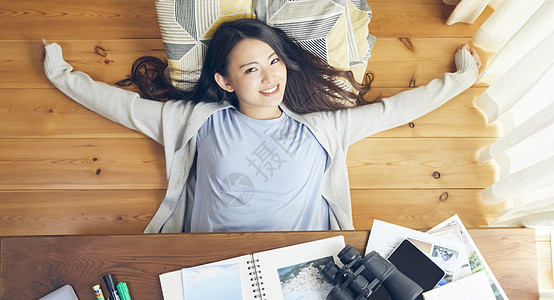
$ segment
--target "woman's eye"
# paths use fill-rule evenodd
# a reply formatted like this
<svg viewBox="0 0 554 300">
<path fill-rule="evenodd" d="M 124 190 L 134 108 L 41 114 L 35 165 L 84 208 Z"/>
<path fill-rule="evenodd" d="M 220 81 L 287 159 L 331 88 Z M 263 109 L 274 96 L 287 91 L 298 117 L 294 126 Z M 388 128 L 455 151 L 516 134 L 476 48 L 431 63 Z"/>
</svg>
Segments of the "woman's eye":
<svg viewBox="0 0 554 300">
<path fill-rule="evenodd" d="M 272 64 L 274 64 L 280 61 L 280 59 L 278 58 L 276 58 L 272 60 L 271 63 Z"/>
<path fill-rule="evenodd" d="M 250 69 L 246 69 L 245 72 L 246 73 L 250 73 L 256 71 L 256 68 L 248 68 Z"/>
</svg>

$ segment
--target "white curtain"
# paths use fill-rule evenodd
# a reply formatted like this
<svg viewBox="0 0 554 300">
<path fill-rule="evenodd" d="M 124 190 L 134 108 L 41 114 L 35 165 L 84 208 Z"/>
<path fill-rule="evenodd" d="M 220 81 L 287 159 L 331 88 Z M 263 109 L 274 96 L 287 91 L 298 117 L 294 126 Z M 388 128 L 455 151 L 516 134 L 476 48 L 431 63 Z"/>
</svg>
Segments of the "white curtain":
<svg viewBox="0 0 554 300">
<path fill-rule="evenodd" d="M 480 154 L 481 161 L 493 160 L 499 167 L 499 178 L 495 183 L 484 190 L 482 194 L 484 200 L 493 203 L 506 202 L 511 205 L 493 222 L 493 226 L 526 226 L 535 228 L 538 233 L 549 233 L 554 231 L 554 0 L 505 0 L 501 1 L 481 0 L 442 0 L 448 4 L 458 4 L 449 19 L 448 24 L 460 22 L 472 23 L 487 6 L 491 5 L 495 10 L 478 30 L 472 40 L 477 46 L 496 53 L 479 77 L 479 81 L 490 85 L 477 101 L 477 105 L 485 112 L 489 123 L 501 123 L 504 130 L 503 137 L 491 145 Z"/>
<path fill-rule="evenodd" d="M 479 98 L 476 105 L 484 111 L 489 124 L 496 123 L 501 124 L 504 130 L 504 136 L 480 153 L 480 161 L 494 161 L 499 167 L 499 177 L 497 181 L 482 192 L 483 200 L 492 203 L 507 202 L 509 208 L 501 212 L 497 219 L 492 222 L 492 226 L 524 226 L 536 228 L 537 234 L 546 234 L 554 232 L 554 0 L 443 0 L 444 3 L 457 5 L 447 22 L 450 25 L 458 22 L 473 23 L 488 4 L 495 10 L 473 36 L 473 42 L 478 46 L 494 53 L 493 58 L 479 76 L 479 81 L 490 85 Z M 554 290 L 541 290 L 541 300 L 554 299 Z"/>
</svg>

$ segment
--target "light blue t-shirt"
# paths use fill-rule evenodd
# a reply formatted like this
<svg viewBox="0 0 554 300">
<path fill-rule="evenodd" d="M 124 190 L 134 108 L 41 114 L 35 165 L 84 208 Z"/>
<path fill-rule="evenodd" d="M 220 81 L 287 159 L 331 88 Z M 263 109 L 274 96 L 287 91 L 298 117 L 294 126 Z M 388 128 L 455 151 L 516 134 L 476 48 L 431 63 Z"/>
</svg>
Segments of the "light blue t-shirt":
<svg viewBox="0 0 554 300">
<path fill-rule="evenodd" d="M 327 156 L 326 152 L 306 126 L 283 113 L 278 119 L 266 120 L 259 120 L 247 117 L 234 108 L 230 108 L 215 112 L 201 127 L 197 136 L 197 178 L 191 225 L 191 232 L 255 231 L 329 230 L 329 209 L 327 201 L 321 196 L 321 184 L 325 168 Z"/>
</svg>

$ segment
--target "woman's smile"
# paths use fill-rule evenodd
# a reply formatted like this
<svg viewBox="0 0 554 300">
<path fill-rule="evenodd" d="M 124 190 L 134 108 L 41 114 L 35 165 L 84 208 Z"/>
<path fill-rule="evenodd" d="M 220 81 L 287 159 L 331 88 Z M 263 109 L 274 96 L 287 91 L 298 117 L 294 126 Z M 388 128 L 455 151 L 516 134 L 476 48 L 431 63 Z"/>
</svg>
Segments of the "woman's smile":
<svg viewBox="0 0 554 300">
<path fill-rule="evenodd" d="M 275 94 L 279 91 L 279 85 L 276 85 L 275 87 L 265 90 L 260 91 L 260 93 L 270 96 L 274 95 Z"/>
</svg>

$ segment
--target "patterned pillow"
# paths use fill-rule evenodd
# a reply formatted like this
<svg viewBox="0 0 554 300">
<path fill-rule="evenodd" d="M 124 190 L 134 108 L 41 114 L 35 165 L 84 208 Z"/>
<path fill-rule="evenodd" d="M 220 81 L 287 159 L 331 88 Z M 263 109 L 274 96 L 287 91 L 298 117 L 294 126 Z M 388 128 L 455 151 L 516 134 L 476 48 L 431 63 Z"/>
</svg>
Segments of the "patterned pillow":
<svg viewBox="0 0 554 300">
<path fill-rule="evenodd" d="M 194 82 L 199 76 L 208 41 L 217 27 L 223 22 L 243 18 L 257 18 L 273 26 L 279 27 L 296 40 L 306 49 L 321 57 L 337 68 L 353 71 L 357 80 L 361 81 L 365 73 L 366 66 L 375 37 L 368 32 L 368 24 L 371 19 L 371 11 L 365 0 L 168 0 L 156 0 L 155 5 L 161 33 L 168 61 L 168 74 L 174 86 L 184 89 L 191 87 L 187 82 Z"/>
<path fill-rule="evenodd" d="M 156 0 L 155 5 L 161 33 L 168 61 L 168 74 L 174 86 L 184 89 L 191 87 L 186 81 L 196 81 L 199 76 L 204 56 L 207 49 L 207 43 L 211 38 L 215 30 L 222 22 L 244 18 L 254 18 L 252 11 L 252 0 Z"/>
<path fill-rule="evenodd" d="M 303 47 L 319 56 L 335 67 L 347 70 L 352 70 L 357 80 L 361 81 L 364 76 L 371 49 L 375 41 L 375 37 L 369 33 L 368 25 L 371 19 L 372 14 L 366 0 L 258 0 L 255 6 L 254 11 L 258 19 L 262 20 L 271 25 L 282 29 L 290 36 L 297 40 Z"/>
</svg>

